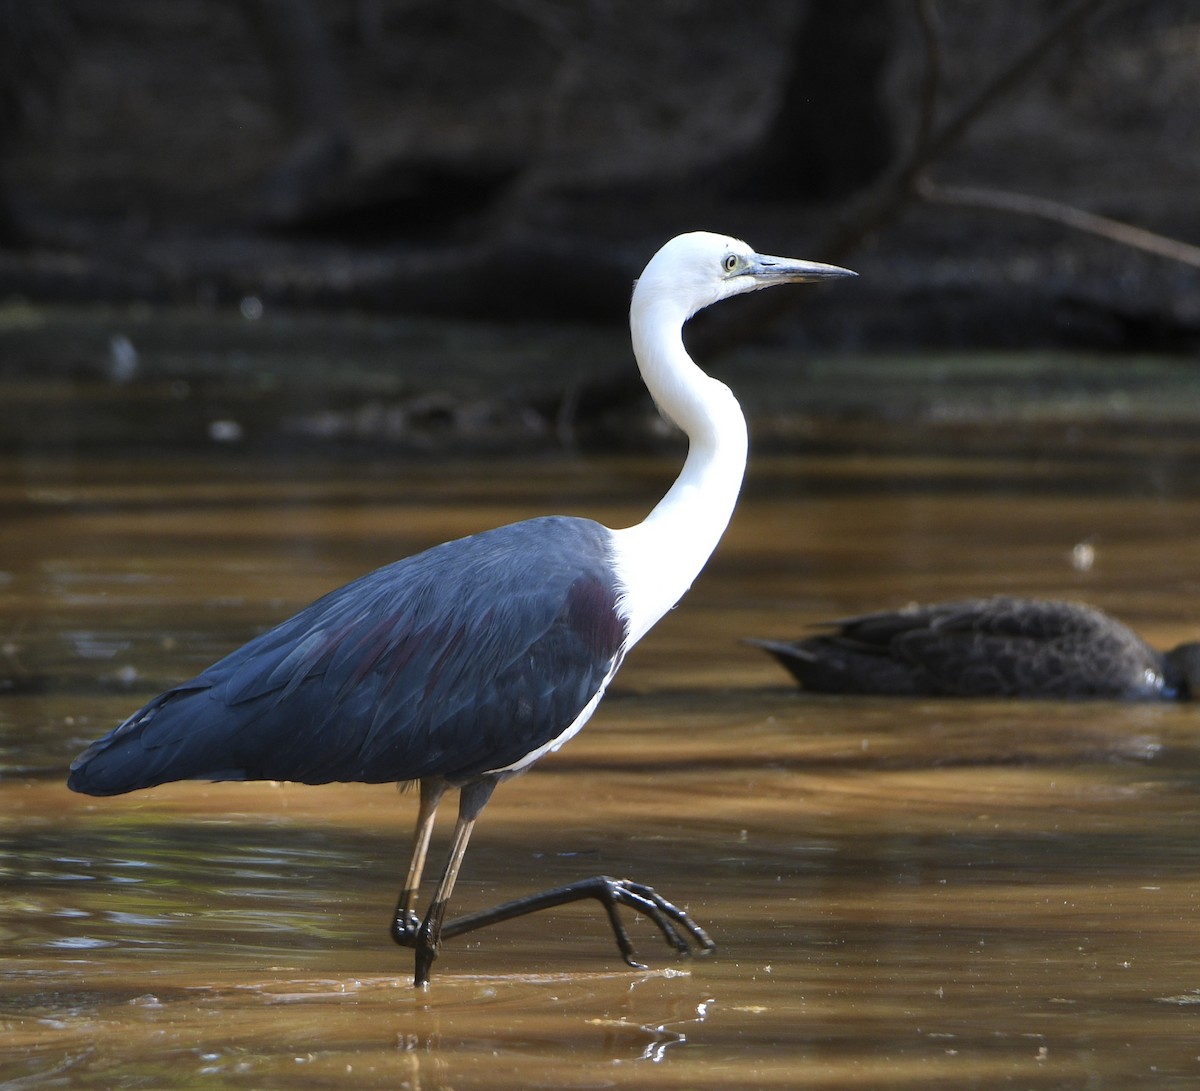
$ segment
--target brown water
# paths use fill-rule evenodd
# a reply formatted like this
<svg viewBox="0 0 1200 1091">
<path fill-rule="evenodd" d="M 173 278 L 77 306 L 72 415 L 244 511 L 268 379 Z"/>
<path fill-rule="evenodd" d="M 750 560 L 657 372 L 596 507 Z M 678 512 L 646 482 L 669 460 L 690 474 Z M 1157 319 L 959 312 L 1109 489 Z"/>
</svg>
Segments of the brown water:
<svg viewBox="0 0 1200 1091">
<path fill-rule="evenodd" d="M 1194 1086 L 1200 1079 L 1200 747 L 1195 707 L 804 697 L 768 659 L 736 638 L 797 635 L 811 621 L 909 601 L 993 592 L 1074 595 L 1112 610 L 1160 644 L 1198 635 L 1200 500 L 1194 450 L 1159 451 L 1151 441 L 1119 452 L 964 460 L 879 455 L 757 459 L 731 533 L 691 594 L 639 647 L 588 730 L 530 774 L 500 787 L 477 830 L 455 900 L 465 911 L 598 872 L 631 875 L 687 906 L 719 944 L 711 958 L 677 959 L 644 922 L 630 926 L 647 972 L 622 965 L 600 913 L 587 904 L 517 921 L 447 944 L 427 993 L 410 987 L 411 957 L 387 938 L 416 803 L 390 786 L 175 785 L 106 801 L 74 796 L 62 784 L 70 756 L 146 699 L 335 584 L 447 536 L 547 511 L 589 514 L 615 525 L 638 519 L 671 477 L 672 463 L 559 458 L 449 463 L 223 453 L 202 459 L 17 454 L 0 462 L 0 679 L 0 839 L 0 1078 L 10 1087 L 487 1088 L 1054 1087 Z M 1091 567 L 1072 566 L 1080 542 L 1095 551 Z"/>
</svg>

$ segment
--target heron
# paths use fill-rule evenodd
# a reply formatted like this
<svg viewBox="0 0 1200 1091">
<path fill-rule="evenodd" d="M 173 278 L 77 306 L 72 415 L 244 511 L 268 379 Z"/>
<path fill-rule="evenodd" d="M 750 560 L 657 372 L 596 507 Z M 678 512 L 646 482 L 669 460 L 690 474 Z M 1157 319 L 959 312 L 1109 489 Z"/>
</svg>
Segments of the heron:
<svg viewBox="0 0 1200 1091">
<path fill-rule="evenodd" d="M 1188 642 L 1160 653 L 1124 624 L 1095 607 L 1080 602 L 996 596 L 871 613 L 835 621 L 831 631 L 793 641 L 747 640 L 773 655 L 809 691 L 842 694 L 1148 700 L 1200 699 L 1200 643 Z"/>
<path fill-rule="evenodd" d="M 159 695 L 82 753 L 71 765 L 69 788 L 94 795 L 112 795 L 185 779 L 419 784 L 419 804 L 408 871 L 392 919 L 391 938 L 415 952 L 414 985 L 426 988 L 443 940 L 500 921 L 589 897 L 602 904 L 625 963 L 641 969 L 618 908 L 648 917 L 678 953 L 712 950 L 714 941 L 686 913 L 644 884 L 601 875 L 446 921 L 445 915 L 474 825 L 497 786 L 572 739 L 589 720 L 629 651 L 687 591 L 727 529 L 741 486 L 747 458 L 747 425 L 734 394 L 695 365 L 684 345 L 681 328 L 694 313 L 725 298 L 786 283 L 816 282 L 857 275 L 835 265 L 759 254 L 740 239 L 694 231 L 671 239 L 652 257 L 634 286 L 630 308 L 631 340 L 641 376 L 662 413 L 688 436 L 688 450 L 680 475 L 643 522 L 615 530 L 581 517 L 549 516 L 522 521 L 445 543 L 378 569 L 334 590 L 197 675 Z M 423 917 L 416 908 L 439 802 L 456 788 L 459 811 L 445 864 Z"/>
</svg>

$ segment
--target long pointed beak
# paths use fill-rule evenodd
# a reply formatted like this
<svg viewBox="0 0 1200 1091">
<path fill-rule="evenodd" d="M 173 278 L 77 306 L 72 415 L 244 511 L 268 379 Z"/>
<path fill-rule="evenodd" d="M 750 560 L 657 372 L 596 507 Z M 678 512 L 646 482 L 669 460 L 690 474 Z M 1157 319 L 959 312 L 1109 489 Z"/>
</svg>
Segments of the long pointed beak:
<svg viewBox="0 0 1200 1091">
<path fill-rule="evenodd" d="M 749 261 L 749 266 L 746 272 L 764 285 L 787 282 L 807 283 L 847 277 L 856 277 L 858 273 L 838 266 L 803 260 L 756 254 Z"/>
</svg>

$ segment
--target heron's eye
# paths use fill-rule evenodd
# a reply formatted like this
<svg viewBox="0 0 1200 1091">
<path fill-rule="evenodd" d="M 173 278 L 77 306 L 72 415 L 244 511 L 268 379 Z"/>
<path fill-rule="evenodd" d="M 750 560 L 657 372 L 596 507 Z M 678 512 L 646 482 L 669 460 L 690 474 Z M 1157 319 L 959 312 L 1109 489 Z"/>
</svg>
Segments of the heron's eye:
<svg viewBox="0 0 1200 1091">
<path fill-rule="evenodd" d="M 736 254 L 729 254 L 724 260 L 723 264 L 724 270 L 728 273 L 733 273 L 737 268 L 740 262 Z"/>
</svg>

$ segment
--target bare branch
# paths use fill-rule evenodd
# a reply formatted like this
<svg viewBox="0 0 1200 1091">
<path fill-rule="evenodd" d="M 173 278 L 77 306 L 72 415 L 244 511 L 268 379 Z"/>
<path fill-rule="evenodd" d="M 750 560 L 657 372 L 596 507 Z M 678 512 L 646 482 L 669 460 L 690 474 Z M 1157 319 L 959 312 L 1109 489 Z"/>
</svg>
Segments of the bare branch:
<svg viewBox="0 0 1200 1091">
<path fill-rule="evenodd" d="M 1049 199 L 1007 191 L 976 187 L 939 185 L 926 179 L 919 179 L 915 184 L 915 194 L 927 202 L 993 210 L 1036 217 L 1057 223 L 1196 268 L 1200 268 L 1200 247 Z"/>
<path fill-rule="evenodd" d="M 920 84 L 917 121 L 910 150 L 910 162 L 918 163 L 925 160 L 936 115 L 937 103 L 942 81 L 942 54 L 940 29 L 935 0 L 913 0 L 925 56 L 925 63 Z"/>
<path fill-rule="evenodd" d="M 824 260 L 837 260 L 875 231 L 896 217 L 913 198 L 916 181 L 928 164 L 945 154 L 983 114 L 1031 73 L 1057 42 L 1108 0 L 1077 0 L 1003 67 L 945 123 L 934 130 L 925 140 L 916 142 L 908 155 L 894 166 L 863 202 L 857 203 L 813 251 Z M 940 80 L 938 42 L 931 12 L 924 2 L 917 7 L 928 51 L 926 84 Z M 922 110 L 931 108 L 925 97 L 930 93 L 928 85 L 923 92 Z"/>
</svg>

